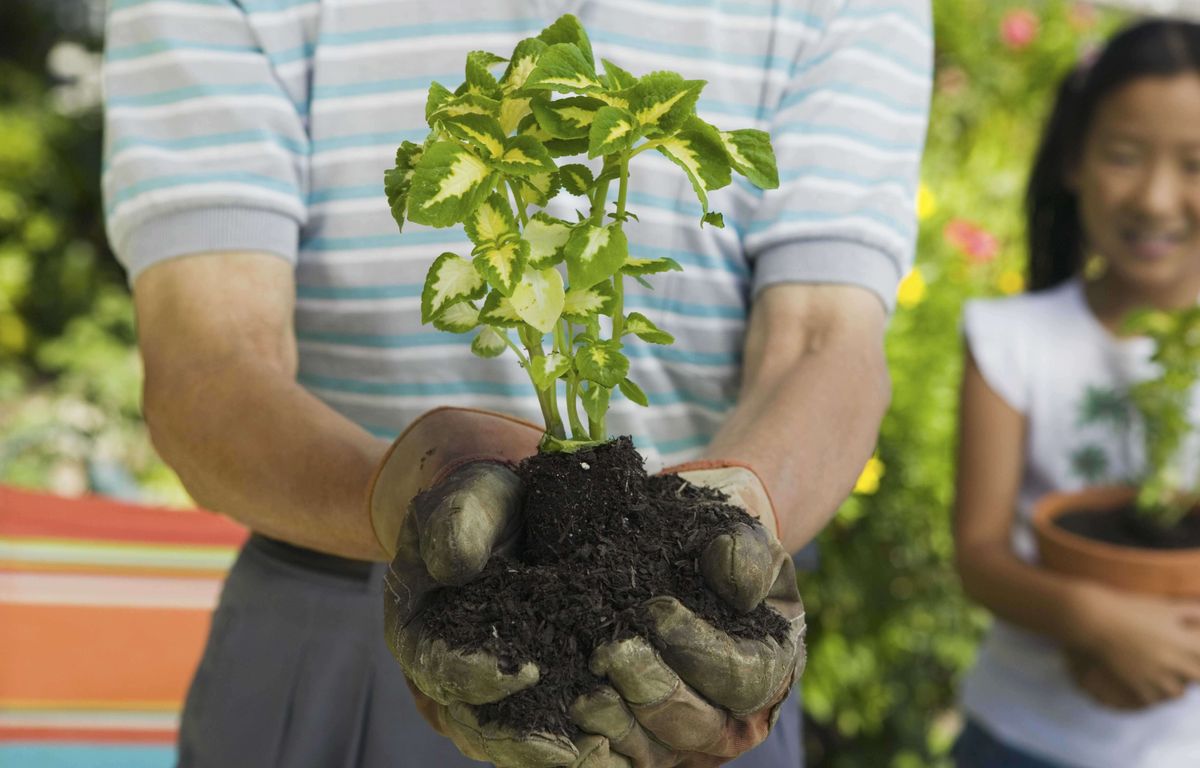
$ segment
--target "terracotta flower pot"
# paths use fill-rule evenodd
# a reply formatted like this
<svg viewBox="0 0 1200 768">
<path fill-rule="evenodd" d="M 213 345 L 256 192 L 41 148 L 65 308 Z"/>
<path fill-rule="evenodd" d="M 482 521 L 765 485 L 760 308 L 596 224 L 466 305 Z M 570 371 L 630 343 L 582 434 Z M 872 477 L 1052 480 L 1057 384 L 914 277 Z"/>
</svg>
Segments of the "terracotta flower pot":
<svg viewBox="0 0 1200 768">
<path fill-rule="evenodd" d="M 1121 546 L 1088 539 L 1065 530 L 1055 524 L 1055 519 L 1067 512 L 1112 510 L 1130 504 L 1136 495 L 1135 488 L 1121 486 L 1092 487 L 1078 492 L 1047 494 L 1038 500 L 1033 510 L 1033 524 L 1042 564 L 1054 571 L 1095 581 L 1125 590 L 1171 596 L 1200 597 L 1200 549 L 1176 550 L 1160 550 Z"/>
</svg>

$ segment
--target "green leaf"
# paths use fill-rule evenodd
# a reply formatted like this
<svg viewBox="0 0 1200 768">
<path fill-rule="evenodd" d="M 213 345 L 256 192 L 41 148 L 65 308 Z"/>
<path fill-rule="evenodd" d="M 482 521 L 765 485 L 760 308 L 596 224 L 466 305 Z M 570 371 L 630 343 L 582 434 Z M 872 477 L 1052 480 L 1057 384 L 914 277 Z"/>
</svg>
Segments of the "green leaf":
<svg viewBox="0 0 1200 768">
<path fill-rule="evenodd" d="M 579 155 L 586 153 L 588 148 L 588 140 L 585 138 L 568 140 L 552 139 L 545 141 L 545 147 L 552 157 L 558 158 Z"/>
<path fill-rule="evenodd" d="M 502 130 L 506 136 L 518 128 L 522 120 L 531 114 L 531 99 L 527 97 L 510 96 L 501 99 L 498 120 Z"/>
<path fill-rule="evenodd" d="M 563 316 L 574 323 L 586 323 L 589 318 L 601 315 L 607 316 L 612 310 L 615 299 L 615 291 L 611 282 L 604 280 L 586 289 L 571 289 L 566 294 L 563 311 Z"/>
<path fill-rule="evenodd" d="M 397 149 L 394 168 L 386 170 L 384 174 L 384 187 L 393 217 L 402 231 L 406 216 L 409 192 L 415 167 L 424 151 L 424 146 L 405 141 Z"/>
<path fill-rule="evenodd" d="M 475 355 L 485 358 L 494 358 L 503 353 L 508 346 L 500 331 L 489 327 L 483 327 L 471 343 L 471 350 Z"/>
<path fill-rule="evenodd" d="M 656 149 L 686 171 L 705 213 L 709 212 L 707 192 L 729 185 L 731 178 L 729 159 L 716 129 L 695 117 L 688 119 L 683 128 L 676 135 L 663 139 Z"/>
<path fill-rule="evenodd" d="M 717 228 L 724 228 L 723 214 L 713 211 L 709 211 L 702 216 L 701 223 L 702 225 L 706 223 Z"/>
<path fill-rule="evenodd" d="M 563 187 L 569 193 L 575 195 L 582 195 L 587 193 L 591 190 L 593 183 L 592 173 L 589 167 L 582 164 L 575 163 L 562 166 L 559 171 Z"/>
<path fill-rule="evenodd" d="M 432 317 L 432 324 L 439 330 L 455 333 L 465 333 L 475 328 L 480 323 L 480 312 L 467 301 L 461 301 L 445 307 Z"/>
<path fill-rule="evenodd" d="M 525 83 L 525 90 L 548 90 L 566 93 L 585 93 L 603 90 L 603 85 L 595 75 L 593 66 L 576 45 L 562 43 L 552 45 L 542 53 Z"/>
<path fill-rule="evenodd" d="M 556 195 L 559 189 L 559 177 L 557 173 L 546 173 L 514 178 L 521 190 L 524 202 L 542 207 L 546 206 L 550 199 Z"/>
<path fill-rule="evenodd" d="M 479 317 L 481 321 L 489 325 L 501 327 L 513 327 L 523 322 L 513 307 L 510 300 L 498 291 L 494 290 L 488 293 L 484 303 L 479 312 Z"/>
<path fill-rule="evenodd" d="M 570 44 L 578 48 L 584 60 L 588 63 L 589 71 L 594 71 L 594 57 L 589 39 L 584 28 L 577 18 L 571 14 L 565 14 L 539 33 L 538 39 L 551 46 L 558 44 Z"/>
<path fill-rule="evenodd" d="M 642 389 L 629 378 L 624 378 L 619 385 L 620 391 L 624 394 L 627 399 L 641 406 L 646 407 L 649 405 L 647 397 Z"/>
<path fill-rule="evenodd" d="M 638 83 L 638 78 L 610 61 L 606 59 L 601 59 L 609 90 L 623 90 L 631 88 Z"/>
<path fill-rule="evenodd" d="M 575 227 L 565 246 L 565 256 L 568 273 L 568 280 L 572 289 L 586 289 L 610 277 L 620 270 L 628 256 L 628 244 L 620 223 L 615 223 L 603 226 L 588 223 Z"/>
<path fill-rule="evenodd" d="M 543 356 L 531 357 L 529 361 L 529 373 L 537 388 L 543 390 L 550 388 L 556 380 L 571 370 L 572 362 L 570 358 L 565 355 L 555 352 Z"/>
<path fill-rule="evenodd" d="M 641 313 L 634 312 L 628 315 L 625 319 L 623 334 L 633 333 L 644 341 L 655 344 L 666 345 L 674 343 L 674 336 L 660 329 Z"/>
<path fill-rule="evenodd" d="M 481 250 L 475 258 L 474 264 L 490 285 L 504 295 L 511 296 L 525 269 L 529 253 L 529 243 L 521 239 L 514 239 L 500 245 L 494 245 Z"/>
<path fill-rule="evenodd" d="M 463 220 L 494 185 L 491 169 L 486 163 L 463 146 L 451 141 L 438 141 L 426 149 L 416 167 L 409 196 L 408 213 L 410 221 L 435 227 L 447 227 Z"/>
<path fill-rule="evenodd" d="M 526 270 L 510 297 L 513 308 L 523 321 L 543 333 L 551 332 L 561 315 L 564 303 L 565 293 L 561 274 L 554 267 L 542 270 Z"/>
<path fill-rule="evenodd" d="M 564 257 L 564 246 L 571 234 L 571 227 L 565 222 L 554 218 L 543 212 L 537 212 L 528 222 L 522 235 L 530 243 L 529 266 L 536 269 L 545 269 L 562 261 Z"/>
<path fill-rule="evenodd" d="M 486 51 L 472 51 L 467 54 L 465 74 L 468 92 L 499 100 L 501 93 L 501 89 L 499 83 L 489 69 L 492 65 L 505 62 L 508 60 Z"/>
<path fill-rule="evenodd" d="M 589 131 L 588 156 L 592 158 L 602 155 L 624 151 L 631 147 L 638 136 L 636 118 L 626 110 L 616 107 L 606 106 L 598 111 Z"/>
<path fill-rule="evenodd" d="M 519 234 L 518 228 L 508 200 L 498 193 L 494 192 L 464 219 L 464 227 L 466 234 L 477 247 L 491 244 L 499 244 L 506 236 Z"/>
<path fill-rule="evenodd" d="M 453 99 L 453 95 L 446 87 L 435 81 L 431 83 L 428 93 L 425 109 L 425 114 L 427 122 L 432 129 L 435 125 L 436 121 L 434 115 L 442 109 L 449 101 Z"/>
<path fill-rule="evenodd" d="M 499 82 L 503 93 L 510 94 L 523 88 L 528 77 L 532 72 L 540 55 L 548 46 L 544 41 L 534 38 L 527 38 L 520 41 L 514 49 L 511 59 Z"/>
<path fill-rule="evenodd" d="M 498 120 L 490 115 L 474 114 L 462 114 L 458 115 L 445 115 L 440 121 L 443 127 L 454 136 L 482 150 L 484 158 L 495 158 L 501 155 L 505 149 L 506 136 Z"/>
<path fill-rule="evenodd" d="M 551 101 L 544 97 L 535 97 L 531 103 L 531 108 L 540 126 L 552 137 L 558 139 L 575 139 L 586 138 L 597 111 L 605 106 L 604 102 L 587 96 L 574 96 Z"/>
<path fill-rule="evenodd" d="M 486 282 L 470 262 L 449 251 L 440 255 L 433 263 L 428 270 L 421 298 L 421 315 L 423 323 L 428 323 L 445 307 L 456 302 L 482 298 L 486 289 Z"/>
<path fill-rule="evenodd" d="M 621 268 L 621 273 L 632 275 L 654 274 L 669 271 L 683 271 L 683 267 L 674 260 L 669 258 L 644 259 L 629 257 Z"/>
<path fill-rule="evenodd" d="M 763 189 L 773 189 L 778 187 L 779 183 L 775 158 L 768 133 L 753 129 L 742 129 L 729 132 L 719 132 L 719 136 L 734 170 L 747 178 L 750 182 Z"/>
<path fill-rule="evenodd" d="M 431 116 L 431 120 L 435 123 L 450 117 L 455 117 L 463 115 L 478 115 L 498 118 L 500 113 L 500 101 L 481 95 L 468 93 L 463 95 L 455 96 L 444 102 Z"/>
<path fill-rule="evenodd" d="M 546 149 L 535 138 L 519 135 L 509 138 L 506 142 L 503 154 L 493 160 L 493 165 L 499 170 L 510 175 L 527 176 L 555 171 L 557 167 Z"/>
<path fill-rule="evenodd" d="M 638 80 L 636 85 L 628 91 L 629 109 L 637 119 L 639 125 L 645 128 L 644 133 L 649 136 L 669 135 L 681 128 L 687 119 L 695 113 L 696 102 L 706 82 L 701 80 L 685 80 L 675 72 L 656 72 L 644 76 Z"/>
<path fill-rule="evenodd" d="M 602 386 L 590 382 L 581 388 L 581 400 L 585 412 L 592 421 L 598 422 L 603 420 L 607 411 L 611 394 L 611 388 Z"/>
<path fill-rule="evenodd" d="M 628 359 L 621 351 L 621 343 L 610 340 L 584 344 L 579 347 L 575 355 L 575 366 L 581 377 L 586 380 L 596 382 L 606 387 L 616 387 L 628 373 L 629 363 Z"/>
</svg>

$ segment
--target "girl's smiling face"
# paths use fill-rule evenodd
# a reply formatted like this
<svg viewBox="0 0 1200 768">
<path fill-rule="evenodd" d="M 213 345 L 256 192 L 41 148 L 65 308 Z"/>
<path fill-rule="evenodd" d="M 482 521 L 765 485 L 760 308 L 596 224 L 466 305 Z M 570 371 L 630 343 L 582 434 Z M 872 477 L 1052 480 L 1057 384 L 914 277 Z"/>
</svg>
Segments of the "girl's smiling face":
<svg viewBox="0 0 1200 768">
<path fill-rule="evenodd" d="M 1192 74 L 1137 78 L 1103 98 L 1093 116 L 1077 167 L 1069 174 L 1068 183 L 1078 196 L 1080 212 L 1089 247 L 1107 259 L 1110 276 L 1139 293 L 1154 294 L 1191 290 L 1193 299 L 1200 282 L 1200 75 Z"/>
</svg>

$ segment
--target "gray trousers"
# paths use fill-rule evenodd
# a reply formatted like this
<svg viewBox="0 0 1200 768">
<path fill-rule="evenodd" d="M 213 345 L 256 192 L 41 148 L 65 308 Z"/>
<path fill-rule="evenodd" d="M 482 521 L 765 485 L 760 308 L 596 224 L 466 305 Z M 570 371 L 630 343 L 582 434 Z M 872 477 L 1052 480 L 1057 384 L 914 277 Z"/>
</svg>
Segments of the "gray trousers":
<svg viewBox="0 0 1200 768">
<path fill-rule="evenodd" d="M 382 639 L 382 565 L 362 566 L 361 572 L 350 573 L 296 560 L 285 546 L 253 535 L 230 572 L 213 619 L 207 645 L 186 700 L 178 739 L 180 768 L 476 768 L 485 765 L 463 757 L 452 744 L 429 728 L 416 710 L 400 670 Z M 765 744 L 728 764 L 733 768 L 800 768 L 802 761 L 799 709 L 795 692 Z"/>
</svg>

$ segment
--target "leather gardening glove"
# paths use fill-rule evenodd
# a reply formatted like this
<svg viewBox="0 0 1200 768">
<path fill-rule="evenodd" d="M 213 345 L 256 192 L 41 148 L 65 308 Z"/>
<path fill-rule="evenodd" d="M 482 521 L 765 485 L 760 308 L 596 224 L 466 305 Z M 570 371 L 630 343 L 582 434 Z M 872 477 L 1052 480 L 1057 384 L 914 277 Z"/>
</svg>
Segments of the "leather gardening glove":
<svg viewBox="0 0 1200 768">
<path fill-rule="evenodd" d="M 749 467 L 726 463 L 698 462 L 665 469 L 696 485 L 719 489 L 762 524 L 760 528 L 742 524 L 732 533 L 717 537 L 702 554 L 700 565 L 705 580 L 716 593 L 740 611 L 747 611 L 765 600 L 790 622 L 786 641 L 738 639 L 715 628 L 672 597 L 654 597 L 645 604 L 664 646 L 660 651 L 640 636 L 604 645 L 595 650 L 590 662 L 593 673 L 607 677 L 611 685 L 575 701 L 570 714 L 583 730 L 608 737 L 610 749 L 630 758 L 634 766 L 717 766 L 762 743 L 778 717 L 779 709 L 804 665 L 804 614 L 792 560 L 779 542 L 777 517 L 764 485 Z"/>
<path fill-rule="evenodd" d="M 480 726 L 471 705 L 491 703 L 537 683 L 540 674 L 535 664 L 524 663 L 515 673 L 505 673 L 491 653 L 455 650 L 424 632 L 423 612 L 429 595 L 438 587 L 462 585 L 477 577 L 493 554 L 508 552 L 519 542 L 522 489 L 511 465 L 536 452 L 542 430 L 532 424 L 501 414 L 463 408 L 439 408 L 422 415 L 394 442 L 377 469 L 369 492 L 371 522 L 380 544 L 392 559 L 385 578 L 384 602 L 385 638 L 403 669 L 419 710 L 438 732 L 450 738 L 466 756 L 502 766 L 586 766 L 590 768 L 620 768 L 629 764 L 618 756 L 610 759 L 605 738 L 593 736 L 573 741 L 543 733 L 520 738 L 495 725 Z"/>
</svg>

